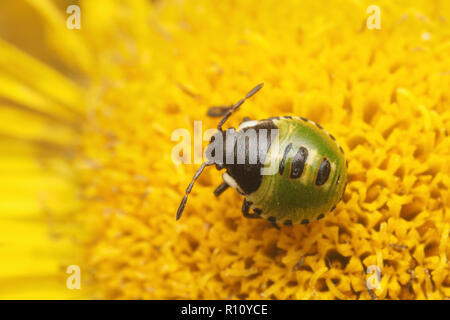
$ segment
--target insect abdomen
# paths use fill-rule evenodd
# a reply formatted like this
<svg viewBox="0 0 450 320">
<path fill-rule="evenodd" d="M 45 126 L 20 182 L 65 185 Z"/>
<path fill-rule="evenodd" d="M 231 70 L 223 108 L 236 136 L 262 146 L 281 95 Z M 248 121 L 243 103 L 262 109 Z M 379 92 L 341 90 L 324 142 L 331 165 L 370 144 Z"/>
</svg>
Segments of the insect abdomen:
<svg viewBox="0 0 450 320">
<path fill-rule="evenodd" d="M 259 189 L 247 197 L 252 204 L 252 208 L 259 209 L 263 217 L 277 220 L 280 223 L 307 223 L 321 218 L 333 209 L 342 196 L 347 178 L 346 162 L 343 151 L 333 136 L 319 125 L 305 118 L 293 117 L 272 118 L 279 131 L 279 146 L 278 150 L 272 145 L 268 152 L 268 156 L 278 159 L 279 170 L 276 174 L 262 176 L 262 181 Z"/>
</svg>

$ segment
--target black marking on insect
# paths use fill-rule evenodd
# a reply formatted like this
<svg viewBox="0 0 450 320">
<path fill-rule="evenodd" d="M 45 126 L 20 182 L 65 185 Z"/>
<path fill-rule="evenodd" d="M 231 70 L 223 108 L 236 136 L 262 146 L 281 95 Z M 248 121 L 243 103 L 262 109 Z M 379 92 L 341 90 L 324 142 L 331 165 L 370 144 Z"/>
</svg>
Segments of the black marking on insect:
<svg viewBox="0 0 450 320">
<path fill-rule="evenodd" d="M 307 219 L 303 219 L 301 222 L 301 224 L 308 224 L 309 222 L 309 220 Z"/>
<path fill-rule="evenodd" d="M 315 184 L 318 186 L 325 184 L 329 177 L 331 169 L 330 163 L 328 159 L 324 158 L 321 163 L 319 168 Z"/>
<path fill-rule="evenodd" d="M 324 218 L 324 214 L 322 213 L 323 214 L 319 214 L 319 217 L 318 215 L 317 220 L 319 220 L 323 218 Z"/>
<path fill-rule="evenodd" d="M 295 179 L 301 177 L 301 176 L 303 172 L 308 155 L 308 151 L 305 147 L 301 146 L 295 155 L 292 161 L 291 168 L 290 178 Z"/>
<path fill-rule="evenodd" d="M 324 130 L 324 128 L 319 124 L 315 122 L 314 122 L 317 127 L 322 130 Z"/>
<path fill-rule="evenodd" d="M 292 147 L 292 143 L 291 143 L 285 148 L 284 152 L 283 157 L 279 165 L 279 174 L 282 175 L 283 175 L 286 159 Z"/>
<path fill-rule="evenodd" d="M 283 224 L 286 226 L 292 226 L 292 220 L 285 220 Z"/>
</svg>

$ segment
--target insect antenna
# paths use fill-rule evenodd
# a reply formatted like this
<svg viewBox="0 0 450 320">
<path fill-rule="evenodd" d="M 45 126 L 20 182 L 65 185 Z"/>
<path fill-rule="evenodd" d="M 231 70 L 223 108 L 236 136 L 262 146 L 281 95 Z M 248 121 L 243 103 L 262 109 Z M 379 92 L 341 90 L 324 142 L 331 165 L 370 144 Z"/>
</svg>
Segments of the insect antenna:
<svg viewBox="0 0 450 320">
<path fill-rule="evenodd" d="M 205 167 L 214 164 L 213 162 L 204 162 L 197 171 L 194 176 L 192 180 L 188 186 L 185 192 L 185 194 L 179 206 L 176 217 L 176 220 L 179 220 L 184 210 L 187 200 L 188 196 L 190 193 L 196 180 L 197 180 L 202 173 Z"/>
<path fill-rule="evenodd" d="M 245 97 L 240 100 L 229 109 L 223 118 L 222 118 L 217 127 L 219 131 L 222 131 L 222 127 L 223 125 L 233 113 L 235 111 L 248 99 L 251 97 L 263 87 L 264 83 L 260 83 L 247 93 Z"/>
<path fill-rule="evenodd" d="M 222 117 L 234 106 L 213 106 L 209 108 L 207 112 L 207 116 L 212 117 Z"/>
</svg>

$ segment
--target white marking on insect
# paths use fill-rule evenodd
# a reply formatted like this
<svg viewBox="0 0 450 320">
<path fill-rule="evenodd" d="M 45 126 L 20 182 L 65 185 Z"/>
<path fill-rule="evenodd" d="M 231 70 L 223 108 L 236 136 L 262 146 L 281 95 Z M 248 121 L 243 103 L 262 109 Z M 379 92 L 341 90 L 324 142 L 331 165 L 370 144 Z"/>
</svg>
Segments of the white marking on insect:
<svg viewBox="0 0 450 320">
<path fill-rule="evenodd" d="M 256 120 L 249 120 L 251 121 L 246 121 L 240 124 L 238 128 L 239 132 L 240 131 L 245 128 L 257 125 L 258 123 L 258 121 Z"/>
</svg>

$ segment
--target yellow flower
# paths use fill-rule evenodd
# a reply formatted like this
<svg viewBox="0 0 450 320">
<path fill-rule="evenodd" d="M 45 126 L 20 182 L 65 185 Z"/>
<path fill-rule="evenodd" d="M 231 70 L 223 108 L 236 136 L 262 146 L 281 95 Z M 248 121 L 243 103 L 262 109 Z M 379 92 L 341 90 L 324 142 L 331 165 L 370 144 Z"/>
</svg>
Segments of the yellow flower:
<svg viewBox="0 0 450 320">
<path fill-rule="evenodd" d="M 368 1 L 178 1 L 81 1 L 81 30 L 66 28 L 66 8 L 72 1 L 3 1 L 0 7 L 0 120 L 0 220 L 0 298 L 77 298 L 152 299 L 182 298 L 197 299 L 371 299 L 442 299 L 450 297 L 449 253 L 450 197 L 450 8 L 448 1 L 379 1 L 381 29 L 366 28 Z M 245 220 L 240 214 L 241 197 L 231 190 L 216 200 L 212 193 L 222 176 L 212 168 L 204 173 L 195 187 L 182 219 L 176 223 L 175 213 L 185 189 L 198 165 L 182 165 L 171 162 L 172 132 L 180 127 L 193 131 L 193 120 L 203 120 L 203 129 L 214 128 L 217 120 L 204 117 L 208 106 L 235 103 L 247 91 L 262 80 L 266 86 L 229 121 L 236 126 L 244 116 L 256 119 L 282 115 L 301 115 L 321 124 L 341 142 L 349 160 L 349 184 L 343 200 L 334 212 L 319 222 L 276 230 L 266 221 Z M 67 289 L 67 266 L 78 265 L 81 269 L 81 289 Z"/>
</svg>

